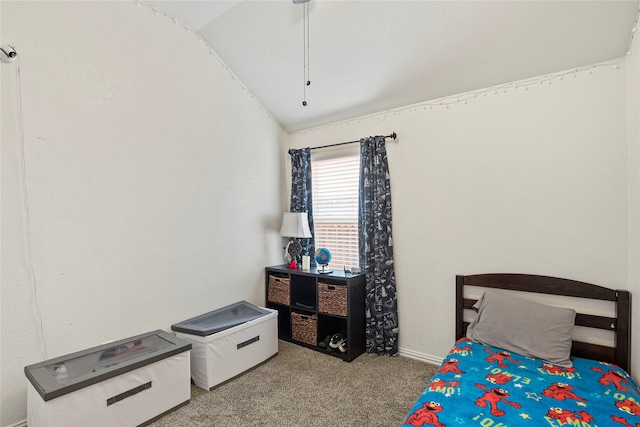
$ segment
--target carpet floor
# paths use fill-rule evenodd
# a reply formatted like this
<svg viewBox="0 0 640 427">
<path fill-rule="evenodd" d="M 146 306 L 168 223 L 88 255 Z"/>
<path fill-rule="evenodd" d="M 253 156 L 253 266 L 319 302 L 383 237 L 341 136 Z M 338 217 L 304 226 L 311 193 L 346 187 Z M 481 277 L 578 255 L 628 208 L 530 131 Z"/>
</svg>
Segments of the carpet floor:
<svg viewBox="0 0 640 427">
<path fill-rule="evenodd" d="M 152 427 L 271 426 L 400 426 L 427 383 L 437 370 L 438 366 L 404 357 L 375 356 L 363 354 L 350 363 L 285 341 L 279 341 L 279 354 L 269 361 L 210 391 L 191 386 L 191 402 L 148 425 Z"/>
</svg>

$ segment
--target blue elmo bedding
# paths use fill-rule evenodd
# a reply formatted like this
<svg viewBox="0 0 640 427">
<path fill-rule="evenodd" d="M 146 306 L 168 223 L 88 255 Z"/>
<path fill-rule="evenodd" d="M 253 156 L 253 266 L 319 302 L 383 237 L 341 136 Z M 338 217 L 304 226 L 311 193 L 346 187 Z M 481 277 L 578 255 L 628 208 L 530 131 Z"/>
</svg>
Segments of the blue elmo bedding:
<svg viewBox="0 0 640 427">
<path fill-rule="evenodd" d="M 640 391 L 625 371 L 613 365 L 581 358 L 572 358 L 573 368 L 566 368 L 539 360 L 518 355 L 497 348 L 474 343 L 464 338 L 457 342 L 405 420 L 404 426 L 518 427 L 522 426 L 539 427 L 575 426 L 582 427 L 640 427 Z"/>
</svg>

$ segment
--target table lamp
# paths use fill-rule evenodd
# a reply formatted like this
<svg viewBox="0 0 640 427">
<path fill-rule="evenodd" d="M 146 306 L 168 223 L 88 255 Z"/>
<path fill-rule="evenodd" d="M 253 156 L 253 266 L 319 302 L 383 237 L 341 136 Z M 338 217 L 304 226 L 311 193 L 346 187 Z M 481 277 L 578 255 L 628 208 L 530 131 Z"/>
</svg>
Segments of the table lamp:
<svg viewBox="0 0 640 427">
<path fill-rule="evenodd" d="M 281 236 L 291 238 L 285 250 L 285 252 L 289 254 L 292 260 L 290 267 L 293 268 L 297 268 L 297 261 L 299 256 L 302 251 L 302 245 L 298 239 L 303 238 L 308 238 L 312 237 L 308 221 L 307 212 L 285 212 L 283 215 L 283 219 L 280 234 Z"/>
</svg>

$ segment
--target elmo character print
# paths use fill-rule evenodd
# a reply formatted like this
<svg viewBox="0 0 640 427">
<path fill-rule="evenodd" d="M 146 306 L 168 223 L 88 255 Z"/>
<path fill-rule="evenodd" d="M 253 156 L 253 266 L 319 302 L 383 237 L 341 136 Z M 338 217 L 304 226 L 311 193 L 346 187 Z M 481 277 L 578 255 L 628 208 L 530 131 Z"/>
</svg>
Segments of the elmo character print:
<svg viewBox="0 0 640 427">
<path fill-rule="evenodd" d="M 627 422 L 624 418 L 616 416 L 611 416 L 611 418 L 613 421 L 623 425 L 623 426 L 628 427 L 640 427 L 640 423 L 637 423 L 635 426 Z"/>
<path fill-rule="evenodd" d="M 588 424 L 594 419 L 591 415 L 583 411 L 579 411 L 575 412 L 556 407 L 557 408 L 550 408 L 547 414 L 548 417 L 552 419 L 557 420 L 563 425 L 566 424 L 575 425 L 580 422 Z"/>
<path fill-rule="evenodd" d="M 640 416 L 640 405 L 636 401 L 629 399 L 625 399 L 620 401 L 616 402 L 616 406 L 618 409 L 631 415 Z"/>
<path fill-rule="evenodd" d="M 486 375 L 486 380 L 492 383 L 493 384 L 498 384 L 503 385 L 509 382 L 512 378 L 508 375 L 501 373 L 497 373 L 493 374 L 494 373 Z"/>
<path fill-rule="evenodd" d="M 573 386 L 563 383 L 554 383 L 548 387 L 542 392 L 543 396 L 554 399 L 559 400 L 565 400 L 569 399 L 578 401 L 582 402 L 586 402 L 586 399 L 581 398 L 577 396 L 573 391 L 572 393 Z"/>
<path fill-rule="evenodd" d="M 608 386 L 613 384 L 618 391 L 629 391 L 623 384 L 627 384 L 629 380 L 625 377 L 618 371 L 614 369 L 611 369 L 606 372 L 600 368 L 592 368 L 591 369 L 604 375 L 598 380 L 602 385 Z"/>
<path fill-rule="evenodd" d="M 636 401 L 629 399 L 623 399 L 623 400 L 616 402 L 616 406 L 619 410 L 628 414 L 636 416 L 640 416 L 640 405 Z M 626 427 L 640 427 L 640 423 L 636 423 L 635 426 L 629 423 L 625 418 L 617 416 L 611 416 L 612 420 Z"/>
<path fill-rule="evenodd" d="M 412 414 L 408 418 L 405 424 L 414 426 L 419 427 L 426 425 L 440 427 L 446 427 L 444 424 L 440 423 L 437 414 L 443 410 L 442 406 L 437 402 L 432 401 L 430 402 L 425 402 L 422 407 L 418 409 Z"/>
<path fill-rule="evenodd" d="M 482 384 L 477 384 L 475 386 L 486 392 L 474 402 L 476 405 L 482 407 L 489 405 L 491 409 L 490 411 L 493 416 L 501 416 L 506 415 L 504 411 L 498 409 L 498 403 L 501 402 L 508 404 L 515 408 L 520 408 L 521 404 L 505 400 L 510 396 L 507 390 L 496 388 L 489 390 Z"/>
<path fill-rule="evenodd" d="M 513 359 L 511 353 L 506 351 L 500 351 L 496 353 L 489 349 L 484 349 L 484 351 L 491 354 L 486 360 L 487 362 L 492 363 L 496 362 L 499 367 L 503 368 L 507 368 L 507 366 L 504 362 L 506 359 L 512 363 L 517 364 L 521 363 L 517 360 Z"/>
<path fill-rule="evenodd" d="M 575 368 L 565 368 L 557 365 L 549 364 L 543 364 L 540 368 L 541 370 L 546 372 L 547 374 L 554 375 L 560 375 L 571 374 L 575 372 Z"/>
<path fill-rule="evenodd" d="M 441 367 L 438 371 L 437 373 L 445 374 L 451 372 L 457 374 L 464 374 L 464 372 L 459 369 L 458 366 L 460 362 L 456 359 L 454 358 L 450 358 L 452 359 L 447 359 L 445 363 L 443 363 Z"/>
</svg>

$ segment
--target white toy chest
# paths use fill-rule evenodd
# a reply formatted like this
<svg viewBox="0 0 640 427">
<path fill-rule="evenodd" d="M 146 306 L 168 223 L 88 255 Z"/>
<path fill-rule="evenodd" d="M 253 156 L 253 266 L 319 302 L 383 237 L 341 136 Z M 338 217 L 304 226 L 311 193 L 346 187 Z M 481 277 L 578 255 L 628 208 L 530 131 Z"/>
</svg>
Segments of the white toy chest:
<svg viewBox="0 0 640 427">
<path fill-rule="evenodd" d="M 242 301 L 171 326 L 177 337 L 185 339 L 192 343 L 191 358 L 191 375 L 194 383 L 200 388 L 208 390 L 236 376 L 276 355 L 278 351 L 277 311 L 256 306 L 245 301 Z"/>
<path fill-rule="evenodd" d="M 29 427 L 88 426 L 137 426 L 148 423 L 177 408 L 190 402 L 190 369 L 189 356 L 191 343 L 160 330 L 147 333 L 60 357 L 25 367 L 25 373 L 28 379 L 27 402 L 27 422 Z"/>
</svg>

